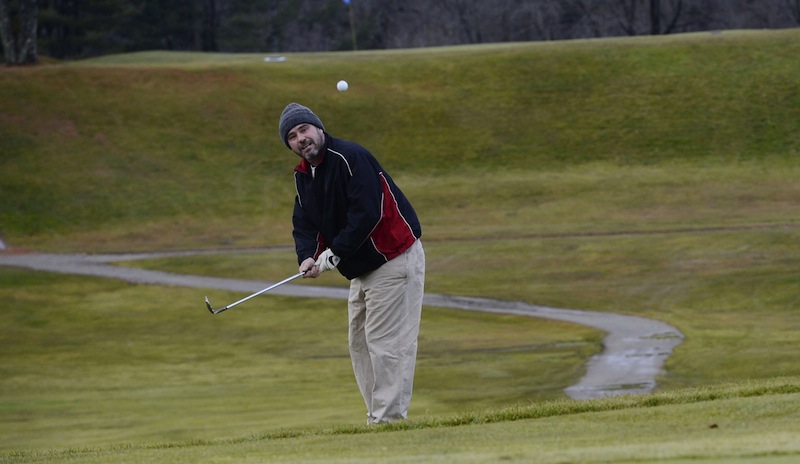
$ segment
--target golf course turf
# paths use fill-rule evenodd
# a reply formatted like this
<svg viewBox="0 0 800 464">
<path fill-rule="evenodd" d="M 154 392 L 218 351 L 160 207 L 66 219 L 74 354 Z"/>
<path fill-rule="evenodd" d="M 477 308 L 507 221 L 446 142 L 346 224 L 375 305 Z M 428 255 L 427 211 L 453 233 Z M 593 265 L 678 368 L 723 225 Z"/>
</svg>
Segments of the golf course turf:
<svg viewBox="0 0 800 464">
<path fill-rule="evenodd" d="M 332 135 L 357 141 L 374 152 L 419 210 L 428 264 L 425 290 L 433 294 L 493 299 L 641 317 L 675 326 L 685 337 L 665 363 L 652 394 L 575 401 L 565 397 L 564 389 L 584 376 L 588 359 L 602 351 L 604 332 L 576 324 L 515 315 L 482 314 L 432 306 L 424 308 L 417 379 L 409 422 L 368 429 L 349 365 L 342 301 L 267 294 L 219 316 L 210 316 L 202 301 L 235 302 L 247 292 L 136 284 L 104 278 L 0 267 L 0 294 L 6 321 L 0 329 L 0 462 L 532 462 L 789 463 L 800 459 L 800 313 L 800 62 L 800 31 L 784 30 L 380 51 L 288 54 L 283 62 L 265 62 L 259 54 L 134 53 L 75 62 L 0 70 L 0 231 L 6 254 L 51 253 L 122 254 L 140 252 L 231 250 L 227 253 L 159 257 L 116 265 L 178 274 L 273 282 L 297 272 L 291 244 L 292 169 L 297 160 L 277 137 L 277 116 L 288 101 L 312 106 Z M 344 289 L 346 280 L 331 274 L 312 284 Z M 335 90 L 340 78 L 350 83 L 347 93 Z"/>
</svg>

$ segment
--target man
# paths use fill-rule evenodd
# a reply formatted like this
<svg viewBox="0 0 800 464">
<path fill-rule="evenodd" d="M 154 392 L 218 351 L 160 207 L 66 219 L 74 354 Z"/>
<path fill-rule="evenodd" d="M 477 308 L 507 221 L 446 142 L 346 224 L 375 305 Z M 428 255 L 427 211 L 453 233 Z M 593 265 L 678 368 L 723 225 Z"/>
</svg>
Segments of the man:
<svg viewBox="0 0 800 464">
<path fill-rule="evenodd" d="M 349 348 L 356 381 L 366 404 L 369 424 L 390 422 L 406 418 L 412 394 L 424 284 L 425 258 L 420 240 L 421 226 L 412 205 L 371 153 L 356 143 L 337 139 L 325 132 L 322 122 L 309 108 L 292 102 L 282 112 L 279 123 L 279 133 L 284 144 L 302 158 L 294 173 L 297 194 L 293 214 L 293 231 L 300 272 L 305 272 L 304 278 L 316 278 L 324 272 L 335 268 L 351 282 L 348 303 L 349 325 Z"/>
</svg>

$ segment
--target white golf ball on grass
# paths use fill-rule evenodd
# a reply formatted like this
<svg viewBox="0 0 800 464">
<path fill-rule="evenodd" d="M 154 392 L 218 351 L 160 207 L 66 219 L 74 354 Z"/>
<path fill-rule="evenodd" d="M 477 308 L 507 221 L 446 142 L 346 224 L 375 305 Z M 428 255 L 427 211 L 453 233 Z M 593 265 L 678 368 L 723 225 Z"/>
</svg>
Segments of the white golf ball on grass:
<svg viewBox="0 0 800 464">
<path fill-rule="evenodd" d="M 344 80 L 340 80 L 337 84 L 336 86 L 339 91 L 342 92 L 347 91 L 349 87 L 348 83 Z"/>
</svg>

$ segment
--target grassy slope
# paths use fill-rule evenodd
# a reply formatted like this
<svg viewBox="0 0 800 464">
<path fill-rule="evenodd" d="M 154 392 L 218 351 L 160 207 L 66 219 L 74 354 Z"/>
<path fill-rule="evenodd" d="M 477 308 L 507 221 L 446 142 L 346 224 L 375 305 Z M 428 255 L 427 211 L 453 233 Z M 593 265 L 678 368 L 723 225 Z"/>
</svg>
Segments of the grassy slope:
<svg viewBox="0 0 800 464">
<path fill-rule="evenodd" d="M 226 60 L 197 54 L 195 62 L 164 63 L 163 55 L 142 53 L 134 64 L 124 64 L 130 57 L 47 67 L 3 70 L 0 76 L 1 197 L 9 199 L 0 213 L 1 233 L 10 244 L 58 250 L 106 250 L 275 244 L 287 243 L 286 212 L 291 204 L 290 170 L 296 160 L 277 140 L 276 120 L 284 104 L 295 99 L 315 108 L 332 134 L 357 140 L 377 153 L 394 175 L 417 179 L 413 192 L 426 219 L 428 238 L 486 234 L 484 213 L 514 213 L 553 193 L 526 179 L 526 173 L 553 174 L 588 163 L 637 166 L 687 161 L 686 169 L 745 160 L 788 162 L 797 155 L 798 67 L 791 58 L 799 51 L 795 30 L 772 33 L 732 33 L 630 41 L 616 40 L 546 44 L 517 44 L 410 51 L 291 55 L 282 63 L 266 63 L 253 54 Z M 566 224 L 546 209 L 541 213 L 504 218 L 503 230 L 550 231 L 573 227 L 574 218 Z M 487 172 L 503 172 L 513 189 L 501 198 L 491 182 L 476 187 L 472 179 Z M 640 216 L 607 225 L 593 219 L 581 228 L 644 227 Z M 702 222 L 734 225 L 747 219 L 714 215 Z M 343 77 L 351 81 L 351 91 L 336 93 L 335 81 Z M 661 225 L 658 217 L 648 227 Z"/>
<path fill-rule="evenodd" d="M 47 250 L 112 251 L 287 244 L 291 187 L 288 175 L 294 160 L 275 136 L 276 115 L 287 101 L 298 100 L 313 106 L 333 134 L 356 139 L 376 152 L 414 200 L 426 226 L 430 291 L 524 299 L 538 304 L 626 312 L 661 318 L 680 327 L 688 338 L 671 359 L 662 386 L 692 385 L 800 374 L 797 303 L 799 169 L 798 90 L 797 31 L 784 31 L 541 44 L 519 44 L 406 51 L 292 55 L 283 63 L 263 63 L 260 56 L 137 54 L 66 65 L 0 71 L 0 233 L 10 244 Z M 252 327 L 271 327 L 270 319 L 247 311 L 221 328 L 182 316 L 196 310 L 196 291 L 140 288 L 106 282 L 11 271 L 2 273 L 2 300 L 12 302 L 14 322 L 2 332 L 3 364 L 4 449 L 37 448 L 174 440 L 234 434 L 309 423 L 296 415 L 298 395 L 288 399 L 276 393 L 303 384 L 313 396 L 323 394 L 286 365 L 320 362 L 289 334 L 276 353 Z M 499 390 L 499 403 L 550 398 L 579 374 L 580 358 L 593 350 L 594 332 L 546 322 L 473 318 L 430 309 L 429 357 L 422 356 L 415 417 L 489 405 Z M 278 250 L 264 256 L 160 261 L 154 267 L 222 275 L 276 278 L 285 275 L 291 254 Z M 360 406 L 342 363 L 321 362 L 325 393 L 340 399 L 335 406 L 310 405 L 311 415 L 331 424 L 348 423 Z M 265 443 L 256 440 L 241 450 L 235 441 L 211 448 L 138 450 L 136 462 L 189 462 L 208 451 L 221 461 L 242 454 L 255 461 Z M 798 415 L 781 398 L 735 404 L 730 421 L 741 424 L 737 411 L 759 411 L 759 427 L 775 432 Z M 688 455 L 720 456 L 717 445 L 762 442 L 763 435 L 741 425 L 739 434 L 705 443 L 687 427 L 674 441 L 698 440 Z M 339 307 L 324 307 L 332 334 L 304 334 L 321 353 L 342 348 L 335 320 Z M 298 460 L 310 445 L 324 457 L 349 455 L 339 437 L 324 446 L 313 432 L 310 441 L 287 445 Z M 519 455 L 554 453 L 552 461 L 577 459 L 556 439 L 533 451 L 524 438 L 507 445 Z M 622 436 L 658 425 L 659 415 L 633 409 L 616 432 Z M 596 443 L 568 445 L 615 461 L 614 439 L 595 434 Z M 681 447 L 666 438 L 658 447 L 634 450 L 631 459 L 682 455 Z M 586 232 L 675 231 L 726 227 L 714 233 L 591 236 Z M 303 314 L 309 303 L 266 299 L 259 302 L 270 315 L 284 305 Z M 797 450 L 779 440 L 768 442 L 762 454 L 795 457 Z M 491 450 L 488 442 L 453 436 L 451 449 L 429 448 L 427 457 L 459 448 L 465 439 Z M 218 338 L 236 342 L 237 349 L 220 353 L 201 343 Z M 513 428 L 522 436 L 546 433 L 535 423 Z M 341 76 L 351 81 L 351 92 L 339 95 L 333 86 Z M 550 352 L 526 344 L 544 347 L 556 340 L 572 348 Z M 686 410 L 675 410 L 670 423 L 679 430 Z M 174 314 L 153 302 L 181 302 Z M 699 406 L 698 418 L 719 408 L 713 403 Z M 463 379 L 482 382 L 477 388 L 458 388 Z M 504 322 L 521 328 L 509 341 Z M 271 383 L 272 368 L 285 383 Z M 494 339 L 486 323 L 504 334 Z"/>
</svg>

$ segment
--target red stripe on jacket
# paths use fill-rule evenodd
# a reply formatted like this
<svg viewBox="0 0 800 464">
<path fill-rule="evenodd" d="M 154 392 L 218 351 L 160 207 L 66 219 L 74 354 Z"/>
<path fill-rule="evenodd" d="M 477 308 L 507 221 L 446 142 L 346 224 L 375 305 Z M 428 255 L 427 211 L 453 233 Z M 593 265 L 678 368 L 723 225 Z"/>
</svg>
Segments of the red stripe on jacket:
<svg viewBox="0 0 800 464">
<path fill-rule="evenodd" d="M 382 185 L 382 205 L 381 218 L 375 229 L 370 235 L 371 240 L 375 249 L 385 256 L 388 261 L 398 256 L 411 247 L 416 240 L 413 230 L 401 213 L 397 202 L 383 173 L 380 174 Z"/>
</svg>

